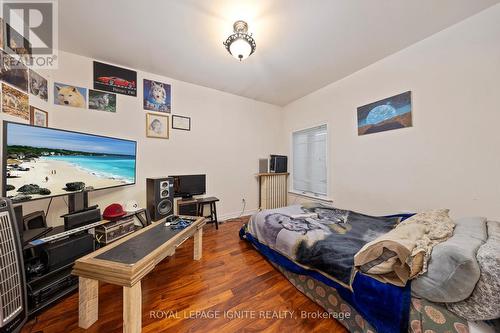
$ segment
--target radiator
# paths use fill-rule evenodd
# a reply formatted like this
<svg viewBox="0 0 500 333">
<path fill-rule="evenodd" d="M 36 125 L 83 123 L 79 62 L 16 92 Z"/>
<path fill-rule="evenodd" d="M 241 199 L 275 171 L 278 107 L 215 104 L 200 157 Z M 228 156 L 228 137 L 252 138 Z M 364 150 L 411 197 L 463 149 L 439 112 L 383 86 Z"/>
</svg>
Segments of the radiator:
<svg viewBox="0 0 500 333">
<path fill-rule="evenodd" d="M 287 185 L 288 173 L 261 173 L 263 174 L 258 174 L 260 186 L 260 198 L 259 203 L 260 209 L 269 209 L 283 207 L 287 205 L 287 197 L 288 187 Z"/>
</svg>

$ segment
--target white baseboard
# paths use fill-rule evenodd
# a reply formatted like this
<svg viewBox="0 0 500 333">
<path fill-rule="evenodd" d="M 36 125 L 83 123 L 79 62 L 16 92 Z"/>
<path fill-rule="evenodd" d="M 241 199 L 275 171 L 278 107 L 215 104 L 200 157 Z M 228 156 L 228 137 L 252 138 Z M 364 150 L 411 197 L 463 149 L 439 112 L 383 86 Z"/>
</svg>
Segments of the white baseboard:
<svg viewBox="0 0 500 333">
<path fill-rule="evenodd" d="M 243 211 L 243 214 L 241 211 L 230 213 L 228 213 L 218 216 L 218 220 L 221 222 L 223 222 L 229 219 L 237 218 L 237 217 L 241 216 L 245 216 L 252 215 L 258 212 L 259 210 L 257 207 L 256 209 L 252 209 Z"/>
</svg>

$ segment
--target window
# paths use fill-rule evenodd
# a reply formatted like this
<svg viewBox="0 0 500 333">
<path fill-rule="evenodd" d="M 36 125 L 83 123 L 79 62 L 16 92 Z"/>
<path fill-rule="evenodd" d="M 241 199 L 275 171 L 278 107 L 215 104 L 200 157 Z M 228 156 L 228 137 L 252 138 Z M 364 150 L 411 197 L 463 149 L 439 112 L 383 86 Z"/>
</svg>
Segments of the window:
<svg viewBox="0 0 500 333">
<path fill-rule="evenodd" d="M 304 193 L 311 193 L 317 196 L 327 196 L 327 124 L 294 132 L 292 133 L 293 157 L 293 191 Z"/>
</svg>

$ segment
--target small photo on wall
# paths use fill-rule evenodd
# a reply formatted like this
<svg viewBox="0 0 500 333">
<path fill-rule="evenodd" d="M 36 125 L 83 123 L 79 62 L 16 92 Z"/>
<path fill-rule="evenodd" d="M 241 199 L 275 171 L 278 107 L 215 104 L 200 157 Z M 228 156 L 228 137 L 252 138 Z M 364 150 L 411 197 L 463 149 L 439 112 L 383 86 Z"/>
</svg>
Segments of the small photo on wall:
<svg viewBox="0 0 500 333">
<path fill-rule="evenodd" d="M 358 128 L 358 135 L 362 135 L 409 127 L 412 127 L 412 112 L 411 91 L 410 91 L 357 108 Z"/>
<path fill-rule="evenodd" d="M 169 121 L 168 116 L 164 115 L 148 113 L 146 115 L 146 137 L 158 138 L 169 139 Z"/>
<path fill-rule="evenodd" d="M 48 84 L 47 79 L 46 79 L 34 71 L 30 69 L 29 70 L 29 78 L 30 76 L 29 83 L 29 90 L 30 94 L 39 98 L 45 101 L 48 101 Z"/>
<path fill-rule="evenodd" d="M 19 61 L 2 51 L 1 53 L 0 74 L 0 79 L 25 92 L 28 92 L 28 69 L 23 63 Z"/>
<path fill-rule="evenodd" d="M 86 108 L 86 101 L 87 89 L 85 88 L 55 82 L 54 85 L 54 104 L 74 107 L 81 108 Z"/>
<path fill-rule="evenodd" d="M 28 104 L 28 95 L 20 91 L 5 84 L 2 84 L 2 111 L 7 114 L 21 118 L 26 120 L 30 120 L 30 116 Z"/>
<path fill-rule="evenodd" d="M 172 115 L 172 129 L 184 130 L 189 131 L 191 130 L 191 118 L 189 117 L 182 116 L 176 115 Z"/>
<path fill-rule="evenodd" d="M 151 80 L 144 79 L 143 82 L 144 93 L 143 104 L 145 110 L 160 112 L 171 113 L 171 86 L 168 84 L 155 81 Z"/>
<path fill-rule="evenodd" d="M 89 109 L 110 112 L 116 112 L 116 94 L 89 89 Z"/>
<path fill-rule="evenodd" d="M 33 125 L 43 127 L 48 127 L 48 114 L 47 112 L 37 108 L 33 106 L 30 106 L 30 124 Z"/>
</svg>

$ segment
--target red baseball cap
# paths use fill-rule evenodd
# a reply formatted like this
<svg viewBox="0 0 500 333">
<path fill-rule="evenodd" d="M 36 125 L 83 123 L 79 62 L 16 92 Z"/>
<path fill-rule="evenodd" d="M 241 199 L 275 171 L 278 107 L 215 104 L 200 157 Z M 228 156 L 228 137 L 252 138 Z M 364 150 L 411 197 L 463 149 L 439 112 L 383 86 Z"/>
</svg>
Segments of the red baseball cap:
<svg viewBox="0 0 500 333">
<path fill-rule="evenodd" d="M 114 203 L 106 207 L 103 213 L 103 218 L 108 220 L 113 219 L 117 219 L 115 218 L 121 217 L 127 214 L 123 209 L 122 205 L 121 205 L 117 203 Z"/>
</svg>

